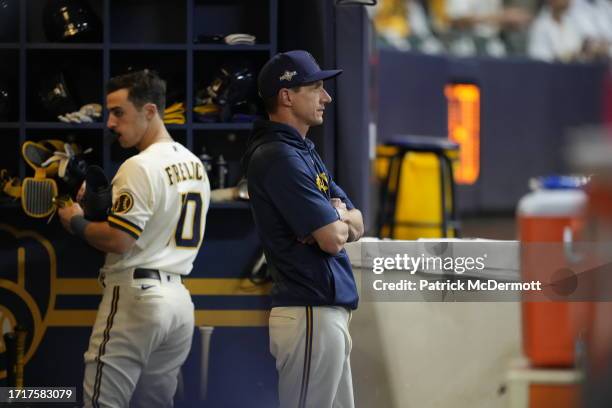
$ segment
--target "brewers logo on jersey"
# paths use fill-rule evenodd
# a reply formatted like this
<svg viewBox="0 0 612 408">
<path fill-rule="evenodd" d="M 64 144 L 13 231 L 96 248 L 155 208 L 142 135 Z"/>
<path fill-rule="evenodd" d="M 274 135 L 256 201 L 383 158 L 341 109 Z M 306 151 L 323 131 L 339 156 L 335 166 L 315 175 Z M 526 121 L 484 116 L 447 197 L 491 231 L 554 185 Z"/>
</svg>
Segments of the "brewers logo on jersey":
<svg viewBox="0 0 612 408">
<path fill-rule="evenodd" d="M 329 183 L 327 175 L 325 172 L 323 172 L 316 176 L 316 183 L 317 187 L 321 192 L 326 193 L 329 189 Z"/>
<path fill-rule="evenodd" d="M 112 213 L 119 214 L 123 214 L 129 212 L 132 207 L 134 203 L 134 199 L 129 191 L 123 191 L 119 193 L 119 194 L 112 207 Z"/>
</svg>

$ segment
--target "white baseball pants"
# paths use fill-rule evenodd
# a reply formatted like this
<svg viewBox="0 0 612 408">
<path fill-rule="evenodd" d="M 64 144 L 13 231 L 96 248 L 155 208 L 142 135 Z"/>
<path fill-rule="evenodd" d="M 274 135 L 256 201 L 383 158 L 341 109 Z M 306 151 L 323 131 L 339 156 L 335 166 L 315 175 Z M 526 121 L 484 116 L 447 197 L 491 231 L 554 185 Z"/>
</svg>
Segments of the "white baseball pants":
<svg viewBox="0 0 612 408">
<path fill-rule="evenodd" d="M 133 279 L 131 275 L 105 279 L 105 286 L 102 300 L 100 304 L 87 351 L 84 355 L 85 362 L 84 391 L 84 406 L 96 408 L 153 407 L 172 407 L 179 370 L 190 350 L 194 326 L 194 307 L 189 292 L 183 285 L 178 275 L 171 275 L 160 272 L 162 279 Z"/>
<path fill-rule="evenodd" d="M 279 374 L 279 396 L 281 408 L 354 408 L 354 401 L 350 362 L 350 354 L 352 343 L 348 328 L 352 312 L 342 307 L 309 307 L 276 307 L 272 309 L 269 320 L 270 350 L 276 361 L 276 367 Z"/>
</svg>

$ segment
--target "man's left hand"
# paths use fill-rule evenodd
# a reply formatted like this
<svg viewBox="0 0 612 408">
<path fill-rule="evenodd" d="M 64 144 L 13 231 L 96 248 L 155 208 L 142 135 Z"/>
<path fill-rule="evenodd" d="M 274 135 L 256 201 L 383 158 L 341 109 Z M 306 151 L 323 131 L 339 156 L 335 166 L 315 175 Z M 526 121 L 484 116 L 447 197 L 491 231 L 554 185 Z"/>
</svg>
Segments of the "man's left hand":
<svg viewBox="0 0 612 408">
<path fill-rule="evenodd" d="M 349 233 L 348 242 L 352 242 L 358 240 L 363 234 L 364 229 L 362 216 L 358 209 L 348 210 L 346 204 L 339 198 L 331 198 L 330 201 L 331 205 L 335 208 L 341 221 L 345 223 L 349 226 Z"/>
<path fill-rule="evenodd" d="M 348 210 L 346 205 L 341 199 L 337 198 L 332 198 L 330 201 L 332 205 L 337 211 L 341 221 L 345 221 Z"/>
<path fill-rule="evenodd" d="M 331 198 L 330 202 L 334 208 L 347 210 L 346 204 L 339 198 Z"/>
</svg>

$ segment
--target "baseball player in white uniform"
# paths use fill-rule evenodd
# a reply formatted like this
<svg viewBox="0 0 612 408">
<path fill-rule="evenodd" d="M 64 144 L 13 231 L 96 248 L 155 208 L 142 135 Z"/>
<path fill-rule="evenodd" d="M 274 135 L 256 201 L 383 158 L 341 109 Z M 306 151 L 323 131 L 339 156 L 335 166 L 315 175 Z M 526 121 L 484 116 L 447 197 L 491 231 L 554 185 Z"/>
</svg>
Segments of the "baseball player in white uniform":
<svg viewBox="0 0 612 408">
<path fill-rule="evenodd" d="M 181 277 L 189 273 L 202 241 L 210 196 L 209 181 L 201 161 L 187 149 L 172 139 L 164 126 L 162 116 L 165 103 L 165 83 L 153 72 L 146 70 L 116 77 L 110 80 L 107 89 L 108 127 L 118 135 L 118 141 L 123 148 L 136 147 L 140 152 L 123 163 L 112 182 L 112 207 L 105 222 L 90 222 L 84 218 L 82 209 L 79 204 L 57 210 L 65 228 L 107 254 L 99 279 L 104 288 L 103 294 L 85 358 L 84 403 L 86 407 L 172 407 L 178 373 L 189 352 L 194 328 L 194 308 L 189 292 L 182 284 Z"/>
</svg>

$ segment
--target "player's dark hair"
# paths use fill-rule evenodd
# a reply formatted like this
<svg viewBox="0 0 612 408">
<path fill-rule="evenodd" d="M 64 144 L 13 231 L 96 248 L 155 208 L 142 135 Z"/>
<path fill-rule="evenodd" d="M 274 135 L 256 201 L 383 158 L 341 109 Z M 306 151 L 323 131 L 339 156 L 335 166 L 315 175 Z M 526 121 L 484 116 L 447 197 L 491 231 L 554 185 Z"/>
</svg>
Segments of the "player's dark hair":
<svg viewBox="0 0 612 408">
<path fill-rule="evenodd" d="M 263 98 L 264 107 L 267 113 L 275 113 L 278 107 L 278 92 L 277 94 L 269 97 Z M 296 86 L 298 87 L 289 88 L 295 92 L 299 92 L 301 90 L 302 86 Z"/>
<path fill-rule="evenodd" d="M 125 74 L 116 76 L 110 79 L 107 84 L 107 94 L 123 89 L 128 89 L 128 98 L 139 110 L 147 103 L 151 103 L 156 104 L 160 117 L 163 117 L 166 101 L 166 82 L 160 78 L 156 72 L 148 69 L 140 71 L 132 72 Z"/>
</svg>

